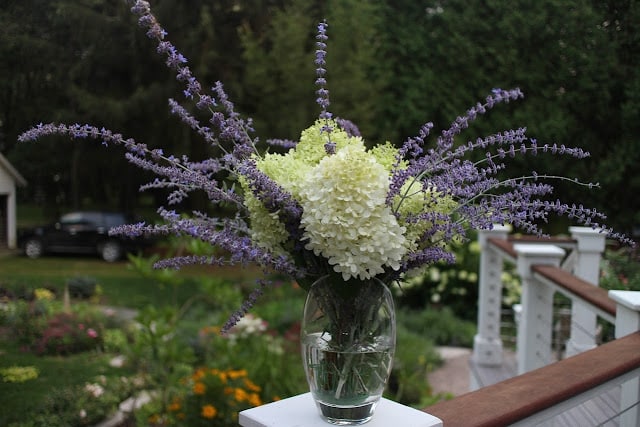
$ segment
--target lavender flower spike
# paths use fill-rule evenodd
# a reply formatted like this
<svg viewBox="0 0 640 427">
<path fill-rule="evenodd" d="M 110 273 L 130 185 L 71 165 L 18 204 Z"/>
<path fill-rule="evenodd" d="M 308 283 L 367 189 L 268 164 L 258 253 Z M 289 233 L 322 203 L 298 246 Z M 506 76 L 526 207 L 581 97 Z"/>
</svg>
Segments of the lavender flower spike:
<svg viewBox="0 0 640 427">
<path fill-rule="evenodd" d="M 318 87 L 316 93 L 318 97 L 316 101 L 322 110 L 320 117 L 322 119 L 329 119 L 333 116 L 327 110 L 330 104 L 329 97 L 329 92 L 326 88 L 327 81 L 325 77 L 326 73 L 326 41 L 329 39 L 325 32 L 328 25 L 325 21 L 318 24 L 318 29 L 316 47 L 317 46 L 315 63 L 317 67 L 316 72 L 317 78 L 315 83 Z"/>
</svg>

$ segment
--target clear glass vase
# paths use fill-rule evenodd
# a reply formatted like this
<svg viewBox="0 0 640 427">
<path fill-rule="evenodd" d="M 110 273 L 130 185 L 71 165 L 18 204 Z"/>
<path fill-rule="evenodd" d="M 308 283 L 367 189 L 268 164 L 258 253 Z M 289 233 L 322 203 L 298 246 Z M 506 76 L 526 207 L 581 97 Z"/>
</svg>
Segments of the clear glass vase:
<svg viewBox="0 0 640 427">
<path fill-rule="evenodd" d="M 321 416 L 329 423 L 339 425 L 357 425 L 365 423 L 373 417 L 376 405 L 382 396 L 392 368 L 396 337 L 395 310 L 392 296 L 386 285 L 379 279 L 342 281 L 341 277 L 325 276 L 314 283 L 310 288 L 306 300 L 301 331 L 302 357 L 309 386 Z"/>
</svg>

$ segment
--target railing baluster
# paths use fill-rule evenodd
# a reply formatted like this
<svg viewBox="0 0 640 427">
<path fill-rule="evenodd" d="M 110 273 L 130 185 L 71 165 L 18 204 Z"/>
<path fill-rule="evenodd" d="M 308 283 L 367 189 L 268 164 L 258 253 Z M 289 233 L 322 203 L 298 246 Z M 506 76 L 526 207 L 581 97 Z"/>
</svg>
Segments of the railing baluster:
<svg viewBox="0 0 640 427">
<path fill-rule="evenodd" d="M 551 350 L 550 345 L 552 336 L 553 298 L 553 289 L 542 282 L 535 279 L 531 269 L 531 265 L 548 265 L 559 266 L 561 260 L 565 253 L 563 249 L 553 245 L 543 244 L 517 244 L 513 246 L 518 255 L 517 264 L 517 269 L 522 281 L 522 295 L 521 300 L 522 312 L 517 334 L 517 355 L 518 375 L 546 365 L 543 361 L 551 361 Z"/>
<path fill-rule="evenodd" d="M 489 239 L 501 239 L 506 240 L 510 227 L 496 225 L 492 230 L 485 230 L 479 231 L 478 236 L 481 249 L 480 258 L 478 311 L 478 333 L 474 336 L 473 357 L 474 362 L 486 366 L 499 366 L 502 362 L 503 345 L 500 335 L 502 288 L 501 278 L 503 263 L 502 255 L 493 245 L 489 244 Z M 472 389 L 478 388 L 473 383 L 472 377 Z"/>
<path fill-rule="evenodd" d="M 598 287 L 599 280 L 601 255 L 605 248 L 605 234 L 596 229 L 588 227 L 570 227 L 571 236 L 577 241 L 577 257 L 573 271 L 574 275 Z M 580 301 L 572 300 L 572 325 L 570 337 L 566 344 L 566 358 L 571 356 L 596 347 L 596 338 L 597 318 L 596 314 Z"/>
</svg>

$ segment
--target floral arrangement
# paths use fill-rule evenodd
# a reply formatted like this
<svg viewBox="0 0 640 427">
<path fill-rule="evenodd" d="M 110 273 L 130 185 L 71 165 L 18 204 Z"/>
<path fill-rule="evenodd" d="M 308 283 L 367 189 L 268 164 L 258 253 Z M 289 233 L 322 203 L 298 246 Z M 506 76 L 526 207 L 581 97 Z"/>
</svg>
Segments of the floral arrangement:
<svg viewBox="0 0 640 427">
<path fill-rule="evenodd" d="M 495 224 L 510 224 L 527 232 L 541 234 L 537 224 L 546 221 L 550 214 L 566 215 L 578 223 L 598 228 L 625 243 L 633 242 L 602 224 L 605 216 L 596 210 L 547 198 L 553 193 L 552 181 L 574 179 L 537 173 L 513 178 L 501 178 L 508 158 L 546 153 L 583 158 L 589 155 L 578 147 L 541 143 L 527 136 L 524 128 L 509 130 L 469 141 L 462 140 L 460 134 L 475 120 L 499 104 L 515 101 L 523 97 L 522 91 L 497 89 L 457 118 L 428 145 L 433 125 L 427 122 L 416 135 L 398 147 L 388 142 L 369 149 L 354 123 L 332 116 L 326 74 L 327 23 L 319 23 L 316 44 L 316 93 L 320 111 L 317 121 L 301 133 L 300 141 L 269 140 L 271 145 L 289 150 L 282 154 L 259 152 L 251 121 L 237 113 L 219 81 L 208 92 L 191 72 L 186 59 L 170 41 L 145 0 L 133 1 L 132 9 L 176 77 L 184 86 L 184 102 L 192 102 L 199 114 L 209 116 L 205 123 L 178 100 L 169 99 L 170 111 L 222 153 L 220 157 L 198 160 L 173 156 L 106 129 L 89 125 L 41 124 L 20 135 L 20 141 L 32 140 L 53 134 L 101 140 L 105 145 L 123 145 L 128 161 L 159 176 L 141 189 L 169 188 L 168 206 L 175 205 L 194 191 L 204 191 L 213 206 L 235 207 L 235 216 L 214 217 L 201 211 L 186 215 L 162 206 L 158 211 L 164 222 L 160 225 L 141 223 L 120 227 L 113 232 L 133 236 L 148 234 L 172 234 L 193 237 L 224 250 L 224 256 L 184 256 L 158 261 L 157 267 L 178 267 L 189 264 L 257 263 L 266 269 L 291 275 L 306 289 L 318 278 L 328 274 L 340 276 L 348 286 L 356 286 L 373 277 L 395 281 L 411 272 L 437 262 L 455 260 L 447 245 L 463 239 L 468 228 L 489 229 Z M 223 329 L 228 330 L 251 308 L 268 283 L 263 280 Z M 476 161 L 466 159 L 471 152 L 484 154 Z M 575 182 L 590 187 L 595 184 Z"/>
</svg>

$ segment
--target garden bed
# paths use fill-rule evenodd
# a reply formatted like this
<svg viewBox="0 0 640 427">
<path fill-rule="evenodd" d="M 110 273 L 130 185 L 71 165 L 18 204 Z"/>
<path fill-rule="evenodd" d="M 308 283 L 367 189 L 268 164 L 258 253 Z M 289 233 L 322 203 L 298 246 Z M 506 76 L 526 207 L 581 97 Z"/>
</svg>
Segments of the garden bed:
<svg viewBox="0 0 640 427">
<path fill-rule="evenodd" d="M 18 427 L 93 425 L 103 421 L 103 427 L 175 425 L 205 425 L 214 417 L 225 417 L 230 425 L 237 425 L 234 416 L 239 410 L 307 391 L 298 345 L 298 327 L 305 293 L 291 281 L 275 278 L 272 287 L 248 317 L 227 337 L 219 336 L 219 328 L 252 289 L 256 270 L 192 269 L 179 274 L 152 270 L 148 258 L 107 266 L 99 260 L 67 258 L 33 260 L 17 257 L 0 259 L 0 269 L 6 272 L 0 284 L 5 305 L 21 303 L 24 314 L 10 318 L 4 309 L 0 323 L 6 332 L 1 337 L 3 353 L 0 368 L 35 366 L 37 375 L 22 382 L 0 382 L 5 407 L 12 407 L 12 411 L 0 414 L 0 424 Z M 426 379 L 426 372 L 440 362 L 428 337 L 430 327 L 454 342 L 465 338 L 452 337 L 464 330 L 450 313 L 417 312 L 399 309 L 398 355 L 388 397 L 416 407 L 440 396 L 431 396 Z M 39 353 L 37 343 L 45 334 L 41 328 L 70 310 L 65 328 L 69 336 L 72 329 L 84 340 L 100 338 L 82 350 L 51 346 L 48 351 Z M 156 399 L 129 416 L 112 418 L 120 403 L 141 390 L 154 390 Z M 234 398 L 220 403 L 231 378 L 236 381 Z M 64 287 L 74 282 L 74 294 L 65 306 Z M 109 363 L 116 355 L 123 355 L 126 362 L 120 368 Z M 22 341 L 16 342 L 16 323 L 22 318 Z"/>
</svg>

